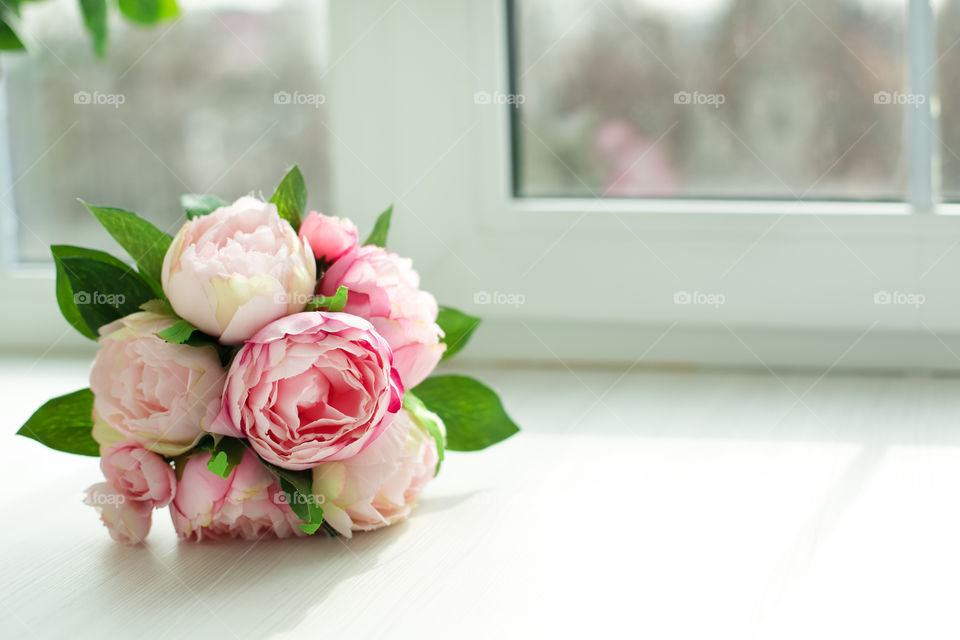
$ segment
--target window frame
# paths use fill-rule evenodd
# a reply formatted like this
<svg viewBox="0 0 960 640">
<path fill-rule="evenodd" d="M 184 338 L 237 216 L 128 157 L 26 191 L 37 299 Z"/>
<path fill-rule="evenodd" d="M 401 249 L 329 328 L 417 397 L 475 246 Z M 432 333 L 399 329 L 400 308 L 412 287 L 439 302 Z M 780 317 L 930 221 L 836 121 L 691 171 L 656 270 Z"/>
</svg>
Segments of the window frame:
<svg viewBox="0 0 960 640">
<path fill-rule="evenodd" d="M 921 283 L 925 291 L 948 292 L 954 287 L 951 268 L 960 269 L 960 205 L 938 205 L 935 214 L 914 203 L 616 200 L 517 198 L 512 193 L 509 108 L 474 104 L 475 91 L 509 91 L 505 0 L 438 3 L 428 0 L 371 0 L 363 3 L 330 3 L 330 68 L 327 73 L 333 213 L 353 217 L 363 228 L 392 200 L 396 205 L 390 249 L 413 257 L 424 285 L 439 301 L 483 316 L 486 324 L 464 357 L 480 360 L 657 363 L 734 366 L 960 370 L 960 295 L 917 309 L 867 304 L 865 296 L 880 288 L 907 291 Z M 9 248 L 4 245 L 0 293 L 10 304 L 3 323 L 2 346 L 65 351 L 91 347 L 60 318 L 53 295 L 53 268 L 20 269 L 9 263 Z M 675 305 L 671 298 L 678 289 L 711 291 L 716 273 L 732 266 L 722 290 L 733 303 L 717 308 Z M 521 305 L 485 305 L 476 300 L 481 292 L 521 293 L 528 299 Z M 806 305 L 823 293 L 824 282 L 838 289 L 820 305 Z M 883 271 L 882 283 L 868 271 Z"/>
<path fill-rule="evenodd" d="M 876 306 L 855 296 L 884 288 L 907 291 L 921 281 L 925 292 L 951 290 L 950 264 L 960 272 L 960 205 L 927 206 L 922 196 L 905 203 L 655 200 L 518 198 L 513 194 L 510 106 L 477 106 L 469 99 L 476 91 L 509 92 L 507 2 L 469 2 L 466 11 L 440 10 L 427 0 L 403 1 L 429 31 L 419 40 L 406 34 L 395 1 L 378 0 L 364 7 L 334 5 L 334 40 L 355 57 L 351 73 L 391 88 L 395 100 L 362 113 L 351 106 L 364 98 L 347 80 L 333 88 L 334 118 L 349 149 L 336 146 L 333 164 L 339 172 L 334 199 L 340 211 L 364 210 L 393 193 L 402 193 L 414 167 L 434 167 L 439 145 L 447 162 L 460 163 L 426 196 L 398 204 L 396 222 L 412 214 L 436 236 L 400 244 L 417 248 L 417 268 L 438 299 L 486 317 L 486 326 L 472 352 L 475 358 L 562 361 L 649 361 L 686 364 L 960 370 L 960 298 L 953 296 L 919 310 Z M 533 253 L 569 238 L 573 227 L 585 240 L 576 246 L 578 263 L 622 269 L 625 281 L 636 272 L 672 282 L 656 262 L 667 262 L 676 272 L 709 272 L 714 264 L 704 253 L 768 251 L 752 271 L 789 274 L 776 290 L 762 290 L 741 271 L 724 286 L 729 298 L 767 298 L 767 304 L 747 304 L 739 309 L 678 308 L 665 300 L 677 284 L 624 293 L 629 302 L 612 309 L 590 303 L 560 307 L 536 294 L 551 288 L 551 266 L 563 266 L 558 259 L 527 275 L 520 288 L 532 298 L 521 308 L 476 305 L 470 298 L 476 289 L 507 291 L 530 266 L 530 258 L 517 253 L 529 241 Z M 799 269 L 830 261 L 849 297 L 836 296 L 816 311 L 790 302 L 811 296 Z M 387 60 L 357 42 L 344 24 L 367 24 L 378 18 L 378 36 L 410 47 Z M 563 270 L 572 300 L 591 300 L 597 276 L 585 268 L 573 276 Z M 473 122 L 468 155 L 450 151 Z M 630 251 L 658 254 L 657 259 L 636 260 L 623 252 L 625 235 L 633 245 Z M 460 263 L 485 266 L 481 280 L 467 278 Z M 857 261 L 883 269 L 882 284 L 869 272 L 857 273 Z M 448 105 L 447 118 L 441 123 L 423 103 Z M 410 81 L 411 70 L 438 79 L 433 85 Z M 926 0 L 910 0 L 909 11 L 930 14 Z M 923 254 L 940 264 L 931 271 L 914 254 Z M 446 137 L 447 145 L 413 143 L 418 140 Z M 452 225 L 446 212 L 460 211 L 464 222 Z M 697 288 L 696 274 L 683 287 Z M 390 160 L 370 162 L 378 154 Z"/>
<path fill-rule="evenodd" d="M 17 241 L 19 221 L 15 209 L 15 189 L 17 180 L 12 173 L 9 140 L 9 117 L 7 103 L 7 75 L 0 70 L 0 300 L 3 300 L 4 312 L 0 317 L 0 348 L 4 354 L 28 353 L 32 355 L 39 351 L 44 355 L 53 354 L 92 353 L 93 344 L 74 330 L 61 316 L 55 294 L 55 270 L 53 264 L 22 263 L 18 261 Z"/>
</svg>

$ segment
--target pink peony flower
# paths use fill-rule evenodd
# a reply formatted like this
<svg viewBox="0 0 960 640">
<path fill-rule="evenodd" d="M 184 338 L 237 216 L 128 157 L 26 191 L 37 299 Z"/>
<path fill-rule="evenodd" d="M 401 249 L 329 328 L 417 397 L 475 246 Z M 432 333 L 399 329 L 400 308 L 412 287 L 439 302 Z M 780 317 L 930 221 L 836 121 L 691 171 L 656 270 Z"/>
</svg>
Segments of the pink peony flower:
<svg viewBox="0 0 960 640">
<path fill-rule="evenodd" d="M 311 212 L 301 224 L 299 236 L 308 241 L 317 259 L 333 262 L 350 250 L 358 246 L 358 229 L 350 219 L 324 215 L 316 212 Z"/>
<path fill-rule="evenodd" d="M 323 463 L 313 469 L 313 491 L 323 506 L 324 520 L 340 534 L 350 538 L 353 531 L 371 530 L 392 524 L 407 517 L 416 503 L 423 489 L 434 475 L 438 459 L 436 441 L 415 420 L 404 408 L 382 435 L 364 451 L 344 461 Z"/>
<path fill-rule="evenodd" d="M 275 476 L 268 471 L 253 453 L 246 451 L 240 464 L 235 467 L 226 480 L 206 469 L 211 455 L 205 452 L 193 455 L 185 464 L 170 510 L 175 529 L 181 538 L 200 541 L 206 538 L 214 540 L 237 537 L 248 539 L 257 539 L 269 533 L 281 538 L 296 535 L 305 535 L 299 527 L 301 521 L 288 506 Z"/>
<path fill-rule="evenodd" d="M 173 469 L 163 458 L 133 442 L 122 442 L 102 449 L 100 466 L 109 484 L 123 494 L 130 500 L 143 502 L 153 507 L 166 507 L 172 500 L 176 485 L 176 479 Z"/>
<path fill-rule="evenodd" d="M 369 319 L 376 329 L 389 342 L 394 354 L 394 363 L 406 388 L 413 388 L 431 373 L 442 356 L 445 346 L 438 342 L 443 333 L 437 324 L 438 306 L 432 294 L 419 290 L 419 276 L 412 268 L 412 262 L 373 245 L 368 245 L 350 251 L 334 262 L 320 280 L 318 290 L 321 295 L 333 296 L 340 285 L 348 289 L 347 303 L 344 311 Z"/>
<path fill-rule="evenodd" d="M 123 493 L 106 482 L 94 485 L 87 489 L 84 503 L 94 507 L 99 513 L 102 521 L 113 539 L 126 544 L 137 544 L 144 541 L 151 527 L 152 507 L 148 502 L 131 500 Z"/>
<path fill-rule="evenodd" d="M 102 347 L 96 356 L 90 373 L 90 388 L 94 394 L 94 436 L 103 447 L 121 440 L 131 440 L 154 452 L 167 456 L 177 455 L 191 449 L 204 434 L 202 427 L 216 416 L 225 375 L 214 348 L 170 344 L 154 334 L 174 324 L 174 318 L 150 312 L 137 312 L 101 327 L 99 341 Z"/>
<path fill-rule="evenodd" d="M 239 344 L 273 320 L 302 310 L 312 296 L 316 278 L 316 263 L 308 243 L 300 239 L 288 222 L 279 217 L 276 206 L 250 197 L 242 197 L 232 205 L 219 208 L 208 215 L 193 219 L 183 225 L 166 253 L 162 271 L 162 286 L 173 308 L 180 316 L 208 334 L 217 336 L 223 344 Z"/>
<path fill-rule="evenodd" d="M 378 437 L 401 406 L 403 388 L 393 366 L 389 345 L 366 320 L 346 313 L 305 312 L 280 319 L 265 327 L 248 341 L 235 357 L 227 377 L 220 414 L 210 430 L 230 436 L 247 438 L 255 451 L 266 461 L 293 470 L 307 469 L 327 460 L 337 460 L 356 455 Z"/>
</svg>

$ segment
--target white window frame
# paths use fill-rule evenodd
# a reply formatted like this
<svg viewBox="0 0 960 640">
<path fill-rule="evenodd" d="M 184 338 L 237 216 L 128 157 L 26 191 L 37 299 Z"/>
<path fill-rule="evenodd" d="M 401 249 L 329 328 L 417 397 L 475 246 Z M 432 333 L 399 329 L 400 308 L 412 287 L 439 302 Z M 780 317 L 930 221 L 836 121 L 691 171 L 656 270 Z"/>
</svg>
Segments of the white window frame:
<svg viewBox="0 0 960 640">
<path fill-rule="evenodd" d="M 332 106 L 340 144 L 334 144 L 335 198 L 339 212 L 370 211 L 401 194 L 395 217 L 396 249 L 413 253 L 425 282 L 441 301 L 484 315 L 488 324 L 469 353 L 475 358 L 580 361 L 644 361 L 724 365 L 960 369 L 960 207 L 933 203 L 935 128 L 930 111 L 914 110 L 911 129 L 927 133 L 911 137 L 910 154 L 929 159 L 913 165 L 910 203 L 882 203 L 552 199 L 512 197 L 509 106 L 476 105 L 471 98 L 476 91 L 509 93 L 506 18 L 503 0 L 438 3 L 431 0 L 377 0 L 363 3 L 333 3 L 333 60 L 342 59 L 333 73 Z M 934 43 L 916 33 L 933 27 L 928 0 L 910 0 L 912 92 L 930 93 L 932 79 L 915 71 L 934 64 Z M 673 296 L 679 290 L 724 293 L 727 303 L 719 308 L 674 305 Z M 884 291 L 926 295 L 922 307 L 874 304 L 873 294 Z M 525 294 L 522 307 L 473 304 L 477 291 Z"/>
<path fill-rule="evenodd" d="M 504 0 L 466 0 L 452 4 L 430 0 L 331 1 L 331 64 L 327 77 L 334 212 L 367 225 L 388 202 L 397 203 L 390 248 L 413 257 L 425 285 L 440 301 L 484 316 L 486 325 L 465 357 L 500 360 L 658 362 L 685 364 L 960 370 L 960 251 L 960 205 L 935 205 L 922 188 L 911 188 L 911 203 L 874 203 L 636 200 L 517 199 L 511 193 L 508 106 L 477 105 L 472 98 L 477 91 L 509 92 Z M 5 345 L 69 348 L 85 343 L 60 319 L 53 296 L 52 269 L 32 275 L 7 264 L 0 280 L 0 295 L 11 301 L 4 321 Z M 928 301 L 920 307 L 873 304 L 876 291 L 926 293 Z M 719 307 L 674 304 L 677 291 L 723 293 L 727 302 Z M 521 295 L 522 306 L 477 304 L 483 292 Z M 930 11 L 926 0 L 909 0 L 911 12 Z M 911 154 L 937 141 L 912 141 Z"/>
<path fill-rule="evenodd" d="M 20 222 L 17 217 L 15 207 L 15 189 L 19 178 L 13 175 L 9 142 L 9 119 L 6 96 L 6 73 L 0 76 L 0 295 L 3 311 L 0 315 L 0 348 L 4 354 L 13 355 L 20 353 L 35 354 L 38 350 L 43 353 L 63 354 L 93 351 L 92 343 L 74 330 L 61 316 L 55 297 L 55 272 L 52 264 L 47 265 L 23 264 L 18 261 L 17 238 Z"/>
</svg>

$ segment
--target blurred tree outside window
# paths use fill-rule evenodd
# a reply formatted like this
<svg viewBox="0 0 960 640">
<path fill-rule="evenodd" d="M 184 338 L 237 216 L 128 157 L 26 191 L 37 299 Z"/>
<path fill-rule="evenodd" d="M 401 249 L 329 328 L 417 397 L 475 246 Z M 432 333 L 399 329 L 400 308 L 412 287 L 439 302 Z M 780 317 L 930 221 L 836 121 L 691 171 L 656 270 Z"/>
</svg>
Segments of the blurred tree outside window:
<svg viewBox="0 0 960 640">
<path fill-rule="evenodd" d="M 518 195 L 767 199 L 904 200 L 907 192 L 908 160 L 904 113 L 909 107 L 905 42 L 907 23 L 906 0 L 575 0 L 559 3 L 552 0 L 514 0 L 515 85 L 519 100 L 515 133 Z M 960 36 L 955 18 L 942 23 L 952 36 Z M 942 12 L 955 15 L 957 2 L 952 0 Z M 953 136 L 947 142 L 960 151 L 960 140 Z M 959 72 L 956 53 L 948 64 Z M 957 37 L 946 37 L 948 47 Z"/>
</svg>

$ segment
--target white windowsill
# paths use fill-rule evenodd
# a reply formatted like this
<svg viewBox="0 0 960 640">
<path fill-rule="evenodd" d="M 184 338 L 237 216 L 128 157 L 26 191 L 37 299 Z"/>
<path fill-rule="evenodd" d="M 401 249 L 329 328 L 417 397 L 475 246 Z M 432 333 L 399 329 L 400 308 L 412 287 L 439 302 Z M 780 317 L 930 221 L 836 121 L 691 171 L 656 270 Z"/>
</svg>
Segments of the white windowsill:
<svg viewBox="0 0 960 640">
<path fill-rule="evenodd" d="M 84 386 L 88 361 L 0 361 L 0 384 L 6 393 L 9 424 L 2 437 L 3 527 L 0 637 L 49 637 L 69 632 L 109 637 L 135 627 L 140 635 L 246 637 L 322 635 L 429 637 L 455 629 L 463 637 L 634 635 L 640 637 L 866 637 L 954 635 L 960 630 L 952 613 L 960 555 L 960 518 L 953 506 L 960 483 L 960 434 L 955 427 L 955 378 L 731 375 L 636 371 L 621 379 L 621 370 L 479 369 L 472 372 L 497 388 L 524 432 L 486 452 L 450 455 L 409 522 L 342 543 L 328 538 L 197 545 L 177 542 L 167 516 L 157 512 L 148 548 L 125 548 L 112 543 L 91 509 L 80 503 L 82 490 L 100 478 L 96 460 L 51 452 L 12 431 L 49 396 Z"/>
</svg>

